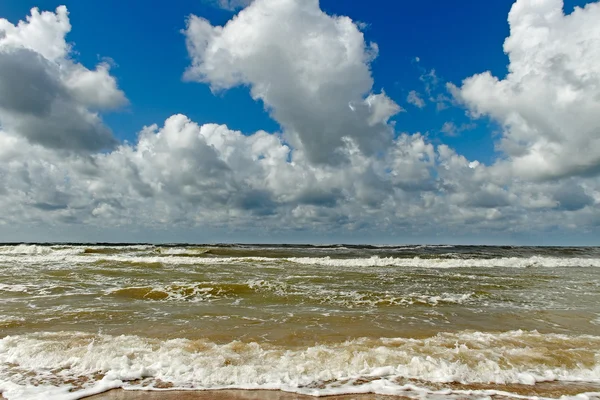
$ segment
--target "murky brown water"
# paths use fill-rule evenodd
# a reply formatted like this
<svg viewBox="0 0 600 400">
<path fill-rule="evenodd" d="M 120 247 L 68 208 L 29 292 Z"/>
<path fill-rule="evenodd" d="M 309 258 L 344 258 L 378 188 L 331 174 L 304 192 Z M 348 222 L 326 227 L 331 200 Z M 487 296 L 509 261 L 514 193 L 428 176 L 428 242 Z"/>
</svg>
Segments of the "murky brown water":
<svg viewBox="0 0 600 400">
<path fill-rule="evenodd" d="M 600 382 L 600 250 L 593 248 L 408 247 L 180 246 L 34 246 L 0 246 L 0 389 L 7 398 L 34 398 L 36 389 L 43 398 L 61 398 L 68 382 L 82 382 L 77 386 L 87 390 L 132 385 L 156 386 L 158 381 L 180 388 L 208 388 L 279 389 L 307 394 L 340 394 L 352 390 L 412 396 L 465 396 L 466 390 L 451 385 L 482 385 L 478 393 L 513 385 L 536 388 L 555 382 L 560 388 L 575 382 L 589 388 Z"/>
</svg>

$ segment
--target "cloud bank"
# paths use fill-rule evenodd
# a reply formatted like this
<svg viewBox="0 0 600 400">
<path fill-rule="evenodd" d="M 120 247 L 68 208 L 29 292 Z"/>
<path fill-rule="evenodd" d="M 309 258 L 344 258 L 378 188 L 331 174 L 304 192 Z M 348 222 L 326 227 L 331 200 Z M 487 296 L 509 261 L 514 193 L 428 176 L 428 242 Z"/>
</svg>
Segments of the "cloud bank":
<svg viewBox="0 0 600 400">
<path fill-rule="evenodd" d="M 71 27 L 66 7 L 40 13 L 37 9 L 16 25 L 0 19 L 0 208 L 0 232 L 16 226 L 43 227 L 146 228 L 150 229 L 201 228 L 269 232 L 273 240 L 282 232 L 315 232 L 335 237 L 342 232 L 359 232 L 366 242 L 373 232 L 390 238 L 433 237 L 441 232 L 446 238 L 464 234 L 506 237 L 515 234 L 542 235 L 546 232 L 596 232 L 599 222 L 600 127 L 599 30 L 600 5 L 596 2 L 565 16 L 560 0 L 517 0 L 509 15 L 511 33 L 503 46 L 510 58 L 509 73 L 503 80 L 484 72 L 467 78 L 460 86 L 449 84 L 450 91 L 474 119 L 488 117 L 502 126 L 502 135 L 497 144 L 501 157 L 490 166 L 464 157 L 445 144 L 433 144 L 425 134 L 401 132 L 401 119 L 411 117 L 384 92 L 374 92 L 370 65 L 379 52 L 376 44 L 367 42 L 357 23 L 348 18 L 322 13 L 316 0 L 255 0 L 223 26 L 213 26 L 205 19 L 190 15 L 184 34 L 191 61 L 184 78 L 208 85 L 217 92 L 244 85 L 281 126 L 281 132 L 242 133 L 217 124 L 199 125 L 184 115 L 173 115 L 162 123 L 142 128 L 135 143 L 118 143 L 102 121 L 101 114 L 128 104 L 106 62 L 89 69 L 73 60 L 66 37 Z M 450 136 L 462 128 L 448 125 L 444 130 Z M 425 104 L 415 91 L 412 105 Z"/>
</svg>

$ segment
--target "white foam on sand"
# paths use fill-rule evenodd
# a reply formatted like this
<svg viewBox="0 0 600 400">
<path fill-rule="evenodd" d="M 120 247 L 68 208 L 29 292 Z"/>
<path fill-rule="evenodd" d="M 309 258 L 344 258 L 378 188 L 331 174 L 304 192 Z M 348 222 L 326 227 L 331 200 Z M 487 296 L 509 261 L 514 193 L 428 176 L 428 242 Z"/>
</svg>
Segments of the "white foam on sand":
<svg viewBox="0 0 600 400">
<path fill-rule="evenodd" d="M 557 381 L 600 383 L 600 336 L 576 336 L 517 331 L 496 334 L 466 331 L 458 333 L 444 333 L 425 339 L 359 339 L 337 344 L 318 344 L 311 347 L 285 348 L 262 343 L 233 342 L 222 344 L 201 340 L 176 339 L 163 341 L 135 336 L 116 336 L 80 333 L 40 333 L 6 337 L 0 340 L 0 391 L 8 400 L 59 399 L 76 399 L 113 388 L 156 390 L 168 384 L 170 389 L 195 390 L 222 389 L 275 389 L 316 396 L 350 393 L 369 393 L 407 395 L 413 397 L 452 396 L 466 393 L 459 391 L 434 391 L 407 383 L 406 379 L 437 383 L 441 382 L 519 384 L 533 385 L 538 382 Z M 493 390 L 473 393 L 492 395 Z"/>
</svg>

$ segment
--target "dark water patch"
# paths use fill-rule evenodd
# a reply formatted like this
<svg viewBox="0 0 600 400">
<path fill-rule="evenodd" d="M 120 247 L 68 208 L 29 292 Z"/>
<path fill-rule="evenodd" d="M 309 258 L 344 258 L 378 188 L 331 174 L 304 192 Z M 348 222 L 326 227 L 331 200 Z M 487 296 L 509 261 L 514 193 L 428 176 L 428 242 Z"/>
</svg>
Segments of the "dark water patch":
<svg viewBox="0 0 600 400">
<path fill-rule="evenodd" d="M 46 276 L 56 278 L 67 278 L 74 277 L 77 275 L 77 271 L 69 268 L 70 269 L 55 269 L 42 271 L 41 273 Z"/>
<path fill-rule="evenodd" d="M 242 297 L 254 292 L 247 284 L 220 284 L 202 283 L 200 284 L 175 284 L 157 287 L 153 286 L 133 287 L 127 287 L 110 290 L 107 294 L 113 296 L 138 300 L 172 300 L 179 301 L 204 300 L 208 301 L 223 298 L 229 298 Z"/>
<path fill-rule="evenodd" d="M 129 287 L 112 291 L 110 294 L 115 296 L 120 297 L 131 299 L 142 300 L 164 300 L 168 298 L 169 294 L 161 290 L 155 289 L 151 287 Z"/>
<path fill-rule="evenodd" d="M 251 257 L 280 258 L 286 258 L 306 256 L 312 254 L 298 249 L 294 250 L 274 249 L 266 249 L 258 248 L 254 249 L 250 248 L 212 248 L 207 250 L 205 254 L 218 257 Z"/>
<path fill-rule="evenodd" d="M 12 329 L 21 327 L 26 325 L 27 323 L 25 319 L 15 318 L 9 318 L 7 319 L 0 319 L 0 329 Z"/>
<path fill-rule="evenodd" d="M 600 248 L 524 247 L 465 246 L 399 246 L 395 247 L 359 246 L 346 245 L 340 246 L 273 246 L 238 246 L 216 247 L 209 248 L 206 254 L 218 257 L 255 257 L 278 258 L 309 257 L 329 257 L 334 259 L 367 258 L 371 257 L 409 259 L 415 258 L 437 260 L 460 259 L 469 260 L 475 259 L 484 260 L 490 260 L 498 258 L 528 258 L 536 256 L 541 257 L 570 258 L 576 257 L 585 258 L 595 258 L 600 257 Z M 531 266 L 537 266 L 533 262 Z"/>
<path fill-rule="evenodd" d="M 163 268 L 164 264 L 160 262 L 156 261 L 134 261 L 116 260 L 104 259 L 100 259 L 93 262 L 92 264 L 101 267 L 107 266 L 114 267 L 126 267 L 147 268 L 156 269 Z"/>
</svg>

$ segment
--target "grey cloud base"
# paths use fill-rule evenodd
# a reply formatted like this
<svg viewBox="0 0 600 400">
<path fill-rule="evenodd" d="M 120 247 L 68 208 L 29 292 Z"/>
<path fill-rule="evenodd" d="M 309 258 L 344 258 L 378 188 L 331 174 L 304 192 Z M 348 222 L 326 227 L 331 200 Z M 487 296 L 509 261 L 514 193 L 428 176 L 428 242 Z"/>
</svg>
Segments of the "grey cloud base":
<svg viewBox="0 0 600 400">
<path fill-rule="evenodd" d="M 0 123 L 4 132 L 25 137 L 29 142 L 60 150 L 92 152 L 109 149 L 117 144 L 110 131 L 102 122 L 95 110 L 114 108 L 126 103 L 125 95 L 117 88 L 116 81 L 108 73 L 108 65 L 100 64 L 96 71 L 91 71 L 79 64 L 72 62 L 68 57 L 70 49 L 63 36 L 70 30 L 66 8 L 58 7 L 56 14 L 47 12 L 40 13 L 34 8 L 27 22 L 15 26 L 4 20 L 0 20 L 0 71 Z"/>
<path fill-rule="evenodd" d="M 0 51 L 0 120 L 4 129 L 9 132 L 14 132 L 23 136 L 33 143 L 37 143 L 50 148 L 83 151 L 97 151 L 112 148 L 116 143 L 109 129 L 103 125 L 98 116 L 89 112 L 78 104 L 61 81 L 57 67 L 32 50 L 19 48 L 8 51 Z"/>
<path fill-rule="evenodd" d="M 483 235 L 505 238 L 526 234 L 536 235 L 559 228 L 564 233 L 596 232 L 599 221 L 595 197 L 600 188 L 596 180 L 572 179 L 550 183 L 496 182 L 487 167 L 473 164 L 444 145 L 436 148 L 419 135 L 400 135 L 383 160 L 363 156 L 355 146 L 349 166 L 315 166 L 284 144 L 280 137 L 263 132 L 247 136 L 221 125 L 197 125 L 181 114 L 168 119 L 163 127 L 151 126 L 142 131 L 137 145 L 122 145 L 109 153 L 83 157 L 74 154 L 65 158 L 50 149 L 28 144 L 22 139 L 1 136 L 0 175 L 4 177 L 7 189 L 0 197 L 0 207 L 7 211 L 0 218 L 2 226 L 63 226 L 83 224 L 95 229 L 120 227 L 128 231 L 141 227 L 161 231 L 201 228 L 205 233 L 222 229 L 248 232 L 249 237 L 275 238 L 307 230 L 322 237 L 346 232 L 392 238 L 431 237 L 443 231 L 449 240 L 466 235 Z"/>
</svg>

